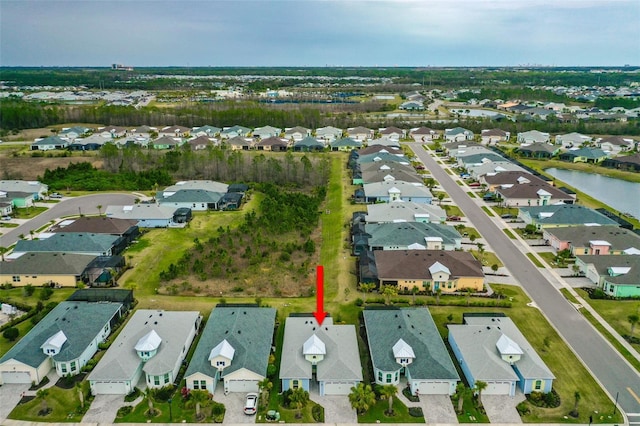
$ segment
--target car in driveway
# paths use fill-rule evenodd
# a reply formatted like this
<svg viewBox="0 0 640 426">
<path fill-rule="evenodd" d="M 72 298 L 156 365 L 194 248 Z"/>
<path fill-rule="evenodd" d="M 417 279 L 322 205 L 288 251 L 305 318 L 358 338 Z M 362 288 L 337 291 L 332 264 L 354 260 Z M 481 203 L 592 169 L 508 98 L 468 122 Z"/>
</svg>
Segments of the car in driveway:
<svg viewBox="0 0 640 426">
<path fill-rule="evenodd" d="M 7 216 L 2 216 L 2 218 L 0 218 L 4 221 L 9 221 L 11 220 L 11 216 L 5 215 Z"/>
<path fill-rule="evenodd" d="M 258 400 L 258 394 L 256 393 L 250 393 L 246 396 L 244 408 L 244 413 L 247 415 L 252 415 L 256 414 L 257 410 Z"/>
<path fill-rule="evenodd" d="M 461 218 L 458 216 L 449 216 L 445 219 L 448 221 L 461 221 Z"/>
<path fill-rule="evenodd" d="M 49 195 L 50 198 L 59 199 L 63 198 L 63 196 L 61 194 L 57 193 L 53 193 Z"/>
</svg>

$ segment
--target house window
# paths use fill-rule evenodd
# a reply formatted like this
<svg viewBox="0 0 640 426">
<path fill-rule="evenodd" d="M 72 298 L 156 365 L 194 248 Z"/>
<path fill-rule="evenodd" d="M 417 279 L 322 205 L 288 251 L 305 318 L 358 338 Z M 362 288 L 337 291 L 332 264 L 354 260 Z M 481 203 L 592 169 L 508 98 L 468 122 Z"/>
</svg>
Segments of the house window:
<svg viewBox="0 0 640 426">
<path fill-rule="evenodd" d="M 407 364 L 408 362 L 408 358 L 401 358 L 400 361 L 401 364 Z"/>
<path fill-rule="evenodd" d="M 193 384 L 193 388 L 194 390 L 198 390 L 200 389 L 199 385 L 199 381 L 198 380 L 194 380 Z"/>
<path fill-rule="evenodd" d="M 386 373 L 386 383 L 391 383 L 392 381 L 392 374 L 388 373 L 387 375 Z"/>
<path fill-rule="evenodd" d="M 21 280 L 20 276 L 13 276 L 12 278 L 13 282 L 20 282 Z"/>
<path fill-rule="evenodd" d="M 399 379 L 399 372 L 396 372 L 395 375 L 395 381 L 397 382 Z"/>
<path fill-rule="evenodd" d="M 70 365 L 70 370 L 73 372 L 77 371 L 76 370 L 76 361 L 72 361 Z"/>
<path fill-rule="evenodd" d="M 164 384 L 168 384 L 169 382 L 169 375 L 167 372 L 164 376 Z"/>
<path fill-rule="evenodd" d="M 67 367 L 66 363 L 62 363 L 64 364 L 61 364 L 61 372 L 63 373 L 67 373 Z"/>
<path fill-rule="evenodd" d="M 541 390 L 542 386 L 542 381 L 540 380 L 536 380 L 534 386 L 534 390 Z"/>
<path fill-rule="evenodd" d="M 201 380 L 200 383 L 200 388 L 204 390 L 205 388 L 206 390 L 206 382 L 205 380 Z"/>
<path fill-rule="evenodd" d="M 378 374 L 378 381 L 381 382 L 383 381 L 383 376 L 382 372 L 379 371 Z"/>
<path fill-rule="evenodd" d="M 220 367 L 224 367 L 226 363 L 224 362 L 226 361 L 217 361 L 216 364 L 216 366 Z"/>
<path fill-rule="evenodd" d="M 584 249 L 584 254 L 588 254 L 588 248 L 586 249 Z"/>
<path fill-rule="evenodd" d="M 296 389 L 299 388 L 299 381 L 297 380 L 293 380 L 292 383 L 292 389 Z"/>
<path fill-rule="evenodd" d="M 154 376 L 153 381 L 154 379 L 154 385 L 159 386 L 160 384 L 160 377 L 158 376 Z"/>
</svg>

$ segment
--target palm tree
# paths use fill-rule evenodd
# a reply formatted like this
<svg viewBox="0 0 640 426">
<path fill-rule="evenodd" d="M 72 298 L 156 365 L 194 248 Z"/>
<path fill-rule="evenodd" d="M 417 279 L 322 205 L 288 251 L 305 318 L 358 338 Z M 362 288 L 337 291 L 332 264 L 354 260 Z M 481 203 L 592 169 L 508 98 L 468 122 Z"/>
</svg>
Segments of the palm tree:
<svg viewBox="0 0 640 426">
<path fill-rule="evenodd" d="M 99 213 L 99 216 L 101 216 L 101 210 L 103 206 L 101 205 L 97 205 L 96 207 Z"/>
<path fill-rule="evenodd" d="M 380 395 L 388 399 L 389 406 L 388 407 L 387 415 L 389 415 L 389 416 L 393 415 L 393 398 L 395 394 L 396 396 L 397 391 L 397 387 L 394 385 L 391 384 L 383 386 L 380 389 Z"/>
<path fill-rule="evenodd" d="M 411 290 L 412 296 L 412 304 L 416 305 L 415 304 L 415 297 L 418 292 L 419 292 L 419 288 L 418 287 L 414 285 Z"/>
<path fill-rule="evenodd" d="M 439 202 L 439 206 L 441 205 L 442 201 L 445 197 L 445 194 L 443 193 L 438 193 L 437 198 Z"/>
<path fill-rule="evenodd" d="M 348 396 L 350 402 L 352 407 L 356 410 L 357 414 L 362 414 L 366 412 L 370 407 L 374 405 L 376 401 L 376 397 L 374 392 L 371 386 L 367 384 L 362 383 L 358 383 L 356 387 L 351 387 L 351 392 Z"/>
<path fill-rule="evenodd" d="M 574 394 L 574 406 L 573 410 L 570 414 L 574 417 L 578 417 L 578 404 L 581 398 L 580 392 L 579 391 L 575 391 Z"/>
<path fill-rule="evenodd" d="M 640 317 L 636 314 L 632 314 L 628 316 L 628 321 L 629 321 L 631 326 L 631 330 L 630 335 L 633 337 L 635 325 L 640 321 Z"/>
<path fill-rule="evenodd" d="M 385 299 L 385 304 L 390 306 L 391 302 L 391 297 L 397 295 L 398 291 L 396 287 L 392 285 L 387 285 L 383 286 L 382 294 L 384 295 Z"/>
<path fill-rule="evenodd" d="M 149 417 L 155 416 L 156 411 L 153 404 L 152 394 L 152 390 L 151 388 L 147 388 L 145 392 L 143 392 L 148 404 L 148 416 L 151 416 Z"/>
<path fill-rule="evenodd" d="M 442 292 L 441 288 L 439 288 L 435 291 L 436 297 L 436 302 L 438 306 L 440 303 L 440 296 Z"/>
<path fill-rule="evenodd" d="M 260 392 L 262 400 L 262 404 L 265 405 L 267 403 L 270 390 L 273 388 L 273 383 L 268 379 L 270 378 L 266 378 L 259 382 L 258 381 L 258 385 Z"/>
<path fill-rule="evenodd" d="M 77 391 L 80 404 L 80 407 L 84 409 L 84 392 L 82 386 L 82 384 L 78 382 L 79 383 L 76 383 L 75 387 Z"/>
<path fill-rule="evenodd" d="M 195 403 L 196 419 L 202 419 L 201 407 L 202 403 L 207 401 L 210 399 L 210 395 L 208 391 L 204 390 L 192 390 L 190 393 L 190 399 Z"/>
<path fill-rule="evenodd" d="M 485 251 L 484 244 L 482 243 L 477 243 L 478 252 L 479 256 L 479 260 L 482 264 L 483 259 L 483 255 Z"/>
<path fill-rule="evenodd" d="M 10 250 L 6 247 L 0 247 L 0 257 L 2 261 L 5 261 L 4 254 Z"/>
<path fill-rule="evenodd" d="M 486 389 L 488 385 L 486 382 L 479 380 L 475 382 L 475 387 L 474 389 L 477 393 L 478 406 L 482 406 L 481 395 L 482 391 Z"/>
<path fill-rule="evenodd" d="M 49 393 L 49 389 L 39 389 L 36 394 L 36 398 L 40 399 L 41 401 L 41 407 L 40 411 L 44 415 L 48 414 L 49 409 L 48 404 L 46 399 Z"/>
<path fill-rule="evenodd" d="M 292 404 L 296 407 L 297 412 L 296 414 L 296 418 L 301 418 L 302 416 L 301 411 L 305 406 L 309 400 L 309 393 L 302 388 L 294 389 L 290 396 L 290 400 Z"/>
<path fill-rule="evenodd" d="M 456 388 L 456 393 L 458 397 L 458 401 L 457 410 L 458 414 L 462 413 L 463 409 L 464 401 L 468 393 L 468 390 L 462 382 L 459 382 Z"/>
</svg>

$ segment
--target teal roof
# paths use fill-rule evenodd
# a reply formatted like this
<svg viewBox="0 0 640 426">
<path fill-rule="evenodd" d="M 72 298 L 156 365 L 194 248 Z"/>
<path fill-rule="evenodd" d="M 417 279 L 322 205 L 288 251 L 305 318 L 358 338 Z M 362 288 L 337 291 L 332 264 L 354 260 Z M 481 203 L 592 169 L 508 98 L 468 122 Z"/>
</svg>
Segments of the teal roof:
<svg viewBox="0 0 640 426">
<path fill-rule="evenodd" d="M 388 245 L 407 246 L 417 243 L 425 245 L 425 237 L 441 237 L 443 240 L 443 245 L 455 245 L 457 241 L 461 241 L 461 236 L 457 230 L 451 226 L 434 223 L 410 222 L 400 222 L 396 223 L 365 224 L 365 232 L 370 235 L 369 242 L 369 247 L 390 246 Z"/>
<path fill-rule="evenodd" d="M 294 144 L 295 147 L 304 146 L 311 147 L 315 146 L 324 147 L 324 145 L 315 138 L 311 136 L 307 136 Z"/>
<path fill-rule="evenodd" d="M 577 157 L 583 157 L 589 159 L 600 159 L 608 156 L 602 149 L 596 148 L 582 148 L 577 150 L 569 150 L 566 154 Z"/>
<path fill-rule="evenodd" d="M 38 240 L 19 240 L 14 248 L 14 252 L 56 252 L 79 253 L 98 253 L 100 254 L 108 252 L 117 242 L 122 237 L 105 234 L 80 233 L 56 233 L 50 237 Z"/>
<path fill-rule="evenodd" d="M 355 140 L 349 137 L 344 138 L 338 139 L 330 143 L 331 147 L 354 147 L 358 148 L 362 146 L 362 142 L 358 141 Z"/>
<path fill-rule="evenodd" d="M 182 189 L 184 190 L 179 190 L 172 195 L 162 199 L 162 191 L 158 191 L 157 199 L 160 204 L 176 202 L 174 203 L 218 203 L 225 193 L 193 189 Z"/>
<path fill-rule="evenodd" d="M 62 301 L 27 334 L 0 359 L 0 364 L 12 359 L 33 367 L 38 367 L 47 357 L 40 347 L 48 339 L 61 330 L 66 335 L 67 339 L 59 353 L 52 358 L 58 362 L 73 360 L 79 357 L 87 347 L 118 312 L 122 308 L 122 303 L 104 302 L 76 302 Z"/>
<path fill-rule="evenodd" d="M 479 164 L 487 161 L 482 160 L 487 160 L 491 162 L 506 161 L 505 157 L 494 153 L 481 153 L 477 154 L 473 154 L 459 157 L 460 161 L 466 165 L 473 164 Z"/>
<path fill-rule="evenodd" d="M 212 366 L 208 358 L 212 349 L 225 340 L 232 346 L 235 351 L 231 364 L 224 369 L 223 376 L 243 368 L 265 377 L 271 348 L 276 311 L 272 308 L 244 307 L 234 306 L 215 307 L 205 326 L 198 344 L 195 350 L 185 375 L 187 377 L 196 373 L 202 373 L 211 377 L 216 377 L 217 369 Z"/>
<path fill-rule="evenodd" d="M 67 145 L 69 142 L 60 138 L 61 137 L 55 136 L 50 136 L 48 137 L 43 139 L 35 142 L 31 145 Z"/>
<path fill-rule="evenodd" d="M 528 214 L 534 222 L 541 224 L 588 224 L 593 223 L 603 225 L 618 225 L 617 222 L 592 209 L 580 205 L 572 204 L 562 204 L 558 205 L 539 206 L 529 207 L 521 207 L 520 210 Z"/>
<path fill-rule="evenodd" d="M 384 162 L 403 163 L 410 164 L 410 160 L 403 156 L 399 156 L 394 154 L 381 152 L 369 154 L 359 156 L 357 160 L 356 160 L 358 164 L 365 164 L 374 162 L 378 162 L 380 163 Z"/>
<path fill-rule="evenodd" d="M 428 309 L 419 309 L 410 308 L 406 309 L 363 310 L 363 315 L 373 367 L 385 371 L 395 371 L 400 369 L 401 365 L 396 362 L 392 348 L 402 338 L 413 350 L 416 356 L 412 363 L 406 367 L 412 379 L 441 380 L 459 380 L 459 376 Z"/>
</svg>

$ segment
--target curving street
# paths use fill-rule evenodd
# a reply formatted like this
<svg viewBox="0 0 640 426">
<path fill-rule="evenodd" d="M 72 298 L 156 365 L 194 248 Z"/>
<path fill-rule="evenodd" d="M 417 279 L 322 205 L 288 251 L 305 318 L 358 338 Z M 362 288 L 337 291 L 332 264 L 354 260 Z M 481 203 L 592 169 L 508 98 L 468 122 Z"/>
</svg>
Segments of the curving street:
<svg viewBox="0 0 640 426">
<path fill-rule="evenodd" d="M 52 204 L 50 209 L 28 221 L 0 236 L 0 247 L 8 247 L 16 242 L 21 234 L 28 236 L 31 230 L 35 231 L 53 220 L 68 216 L 83 214 L 89 214 L 94 215 L 98 214 L 97 205 L 102 205 L 102 213 L 108 205 L 122 205 L 133 204 L 137 196 L 132 194 L 118 193 L 105 193 L 64 199 L 56 204 Z"/>
<path fill-rule="evenodd" d="M 618 395 L 618 404 L 630 419 L 629 423 L 637 423 L 640 419 L 640 377 L 638 373 L 559 292 L 549 280 L 526 256 L 521 250 L 494 222 L 480 207 L 431 156 L 419 143 L 408 143 L 410 147 L 444 189 L 479 231 L 493 250 L 550 322 L 614 400 Z"/>
</svg>

